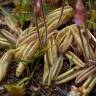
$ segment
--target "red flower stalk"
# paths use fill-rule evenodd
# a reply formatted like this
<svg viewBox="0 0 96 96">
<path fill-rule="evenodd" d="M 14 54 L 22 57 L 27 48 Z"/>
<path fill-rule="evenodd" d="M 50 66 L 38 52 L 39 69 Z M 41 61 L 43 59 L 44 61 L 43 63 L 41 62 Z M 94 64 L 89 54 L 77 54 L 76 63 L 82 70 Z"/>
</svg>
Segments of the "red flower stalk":
<svg viewBox="0 0 96 96">
<path fill-rule="evenodd" d="M 75 11 L 74 20 L 75 24 L 79 25 L 86 22 L 87 16 L 85 8 L 82 0 L 78 0 L 75 7 Z"/>
<path fill-rule="evenodd" d="M 36 17 L 41 17 L 42 15 L 41 4 L 41 0 L 34 0 L 34 12 Z"/>
</svg>

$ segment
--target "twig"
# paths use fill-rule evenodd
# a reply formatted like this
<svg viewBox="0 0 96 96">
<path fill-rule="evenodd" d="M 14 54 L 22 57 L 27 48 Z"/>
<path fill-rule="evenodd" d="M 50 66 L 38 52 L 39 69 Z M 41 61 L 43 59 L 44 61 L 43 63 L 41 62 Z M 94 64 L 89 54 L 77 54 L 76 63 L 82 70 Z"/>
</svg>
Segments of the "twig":
<svg viewBox="0 0 96 96">
<path fill-rule="evenodd" d="M 43 93 L 44 96 L 48 96 L 45 91 L 40 85 L 41 84 L 38 84 L 32 77 L 33 82 L 37 84 L 36 85 L 40 88 Z"/>
<path fill-rule="evenodd" d="M 67 96 L 67 95 L 63 90 L 58 87 L 56 87 L 55 91 L 57 91 L 63 96 Z"/>
<path fill-rule="evenodd" d="M 42 0 L 41 1 L 42 14 L 44 22 L 45 30 L 46 34 L 45 39 L 45 43 L 44 41 L 45 45 L 47 41 L 47 33 L 48 35 L 47 27 L 46 18 L 44 13 L 43 2 Z"/>
<path fill-rule="evenodd" d="M 38 20 L 37 16 L 34 15 L 35 17 L 36 28 L 37 27 L 36 29 L 37 31 L 40 44 L 41 49 L 43 46 L 42 45 L 42 41 L 39 30 Z"/>
<path fill-rule="evenodd" d="M 60 16 L 56 26 L 56 30 L 61 20 L 63 14 L 64 6 L 64 2 L 62 2 L 62 7 Z"/>
<path fill-rule="evenodd" d="M 39 15 L 36 14 L 40 11 L 41 11 L 40 8 L 39 9 L 37 13 L 35 11 L 37 11 L 38 5 L 35 5 L 36 2 L 37 4 L 41 2 L 39 2 L 35 0 L 33 1 L 33 5 L 34 5 L 34 17 L 35 17 L 36 30 L 37 30 L 38 38 L 40 43 L 40 46 L 42 49 L 43 45 L 42 44 L 43 43 L 41 37 L 39 29 L 38 18 L 40 18 L 41 17 L 41 13 Z M 39 7 L 41 6 L 39 5 Z M 35 8 L 35 7 L 37 7 Z M 40 15 L 40 16 L 39 15 Z"/>
</svg>

